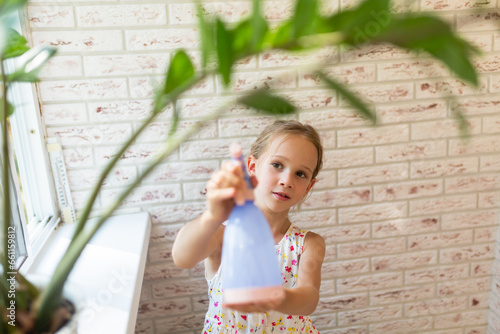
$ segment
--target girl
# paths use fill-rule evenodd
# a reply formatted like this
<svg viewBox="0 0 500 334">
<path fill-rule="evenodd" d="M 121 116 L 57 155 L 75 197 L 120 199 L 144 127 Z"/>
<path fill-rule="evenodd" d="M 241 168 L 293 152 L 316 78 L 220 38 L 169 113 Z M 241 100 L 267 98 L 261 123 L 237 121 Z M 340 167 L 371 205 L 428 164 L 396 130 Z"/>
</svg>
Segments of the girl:
<svg viewBox="0 0 500 334">
<path fill-rule="evenodd" d="M 203 333 L 241 334 L 246 333 L 258 334 L 271 333 L 319 333 L 312 324 L 309 316 L 315 309 L 318 303 L 321 278 L 321 267 L 325 252 L 325 243 L 322 237 L 312 232 L 302 230 L 292 224 L 288 217 L 288 212 L 293 206 L 302 202 L 315 183 L 317 175 L 322 165 L 323 151 L 318 133 L 310 126 L 294 121 L 277 121 L 264 129 L 253 145 L 247 161 L 247 169 L 255 186 L 254 193 L 255 203 L 267 219 L 273 235 L 282 273 L 285 295 L 266 303 L 239 306 L 237 310 L 227 309 L 222 305 L 221 286 L 221 257 L 224 228 L 223 222 L 227 220 L 235 203 L 244 203 L 247 186 L 244 180 L 241 166 L 232 161 L 224 162 L 220 171 L 214 173 L 207 184 L 207 204 L 206 209 L 201 216 L 185 225 L 179 232 L 173 246 L 172 254 L 175 263 L 181 268 L 191 268 L 204 259 L 206 277 L 209 287 L 209 309 L 206 315 Z"/>
</svg>

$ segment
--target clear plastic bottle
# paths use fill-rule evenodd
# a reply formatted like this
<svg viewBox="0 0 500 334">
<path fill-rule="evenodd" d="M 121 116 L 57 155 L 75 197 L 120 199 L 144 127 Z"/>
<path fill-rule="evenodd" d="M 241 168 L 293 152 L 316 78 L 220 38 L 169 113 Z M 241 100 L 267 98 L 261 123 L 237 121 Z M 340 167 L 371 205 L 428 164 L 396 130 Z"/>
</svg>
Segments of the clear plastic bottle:
<svg viewBox="0 0 500 334">
<path fill-rule="evenodd" d="M 222 252 L 223 302 L 225 307 L 266 302 L 280 299 L 284 292 L 282 285 L 282 278 L 271 231 L 265 216 L 255 204 L 253 199 L 247 199 L 243 205 L 235 205 L 225 227 Z M 233 158 L 241 162 L 249 189 L 253 189 L 246 169 L 240 147 L 232 146 L 231 151 Z"/>
</svg>

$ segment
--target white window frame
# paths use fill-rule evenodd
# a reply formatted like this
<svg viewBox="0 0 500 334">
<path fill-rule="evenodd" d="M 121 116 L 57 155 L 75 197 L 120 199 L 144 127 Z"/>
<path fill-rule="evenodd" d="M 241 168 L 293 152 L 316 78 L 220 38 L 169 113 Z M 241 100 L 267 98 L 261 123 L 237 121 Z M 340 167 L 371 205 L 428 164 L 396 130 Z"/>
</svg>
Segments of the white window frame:
<svg viewBox="0 0 500 334">
<path fill-rule="evenodd" d="M 15 112 L 10 118 L 13 139 L 12 144 L 18 160 L 19 171 L 24 197 L 24 207 L 19 192 L 19 187 L 15 185 L 15 192 L 12 197 L 18 199 L 18 211 L 20 215 L 21 229 L 24 237 L 26 249 L 26 257 L 22 261 L 22 271 L 28 270 L 36 256 L 59 222 L 59 213 L 45 137 L 43 130 L 35 84 L 30 83 L 14 83 L 10 88 L 8 99 L 14 107 Z M 19 13 L 14 13 L 13 18 L 14 24 L 13 28 L 21 32 Z M 9 59 L 6 63 L 6 71 L 9 72 L 13 70 L 16 59 Z"/>
</svg>

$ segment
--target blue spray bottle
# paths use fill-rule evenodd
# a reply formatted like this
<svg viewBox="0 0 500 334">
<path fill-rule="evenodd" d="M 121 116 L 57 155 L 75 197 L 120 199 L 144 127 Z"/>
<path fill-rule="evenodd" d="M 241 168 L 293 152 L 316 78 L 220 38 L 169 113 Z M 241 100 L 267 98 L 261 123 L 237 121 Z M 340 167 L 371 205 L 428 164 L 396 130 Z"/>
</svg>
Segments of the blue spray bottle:
<svg viewBox="0 0 500 334">
<path fill-rule="evenodd" d="M 222 251 L 223 302 L 226 307 L 279 300 L 283 295 L 282 279 L 271 230 L 265 217 L 255 204 L 253 198 L 246 200 L 243 205 L 235 205 L 225 227 Z M 235 145 L 231 147 L 232 158 L 241 162 L 248 188 L 253 189 L 239 145 Z"/>
</svg>

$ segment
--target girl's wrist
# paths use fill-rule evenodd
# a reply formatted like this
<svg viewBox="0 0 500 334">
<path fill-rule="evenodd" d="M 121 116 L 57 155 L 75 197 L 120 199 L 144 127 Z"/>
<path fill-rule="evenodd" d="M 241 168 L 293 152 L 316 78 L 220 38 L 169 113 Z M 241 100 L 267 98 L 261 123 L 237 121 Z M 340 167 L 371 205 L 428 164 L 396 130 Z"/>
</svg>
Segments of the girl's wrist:
<svg viewBox="0 0 500 334">
<path fill-rule="evenodd" d="M 205 224 L 215 227 L 219 227 L 218 226 L 223 223 L 219 221 L 208 211 L 206 210 L 202 213 L 201 217 L 201 221 L 204 225 Z"/>
</svg>

